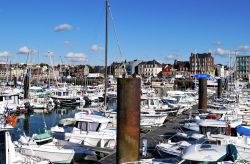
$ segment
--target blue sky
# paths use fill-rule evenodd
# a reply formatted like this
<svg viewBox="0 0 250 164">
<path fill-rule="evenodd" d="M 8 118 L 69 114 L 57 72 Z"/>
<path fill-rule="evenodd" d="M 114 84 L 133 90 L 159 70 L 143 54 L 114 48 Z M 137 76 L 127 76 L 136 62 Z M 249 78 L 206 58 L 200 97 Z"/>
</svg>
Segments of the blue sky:
<svg viewBox="0 0 250 164">
<path fill-rule="evenodd" d="M 122 54 L 120 54 L 116 43 L 113 25 L 110 16 L 109 31 L 109 63 L 113 61 L 130 60 L 138 59 L 143 60 L 150 60 L 155 59 L 165 63 L 172 63 L 174 59 L 183 60 L 188 60 L 191 52 L 195 50 L 199 53 L 211 51 L 217 63 L 227 64 L 229 52 L 240 54 L 248 54 L 250 50 L 250 13 L 249 11 L 250 1 L 246 0 L 109 0 L 111 9 L 119 40 L 120 45 L 122 49 Z M 105 27 L 105 0 L 0 0 L 0 60 L 3 62 L 11 60 L 12 63 L 19 62 L 25 63 L 28 55 L 24 54 L 33 49 L 32 62 L 37 63 L 44 62 L 49 63 L 49 58 L 45 56 L 51 51 L 50 55 L 55 64 L 61 63 L 61 58 L 63 63 L 99 65 L 104 65 Z"/>
</svg>

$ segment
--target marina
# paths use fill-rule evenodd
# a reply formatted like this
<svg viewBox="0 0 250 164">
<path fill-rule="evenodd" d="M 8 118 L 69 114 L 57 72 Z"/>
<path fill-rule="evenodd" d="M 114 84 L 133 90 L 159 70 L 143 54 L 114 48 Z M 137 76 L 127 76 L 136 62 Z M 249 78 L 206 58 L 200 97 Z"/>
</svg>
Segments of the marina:
<svg viewBox="0 0 250 164">
<path fill-rule="evenodd" d="M 138 150 L 140 153 L 141 163 L 151 159 L 169 161 L 175 160 L 169 163 L 185 163 L 186 160 L 195 160 L 188 156 L 183 156 L 182 153 L 186 151 L 190 152 L 192 144 L 202 143 L 207 140 L 213 142 L 221 138 L 222 147 L 214 148 L 227 150 L 228 141 L 224 141 L 223 134 L 227 138 L 229 133 L 227 127 L 230 126 L 230 132 L 233 136 L 237 135 L 236 128 L 246 126 L 248 121 L 247 117 L 242 113 L 247 110 L 241 110 L 248 108 L 247 103 L 248 99 L 243 95 L 247 95 L 248 89 L 238 89 L 234 91 L 219 90 L 218 87 L 207 88 L 206 85 L 203 89 L 207 90 L 208 101 L 204 104 L 198 99 L 200 92 L 194 90 L 178 91 L 171 90 L 161 87 L 146 89 L 140 94 L 140 132 L 138 132 L 140 145 Z M 16 147 L 15 150 L 28 158 L 34 157 L 40 159 L 37 161 L 47 160 L 53 163 L 58 163 L 57 159 L 51 158 L 47 155 L 45 155 L 34 148 L 25 148 L 24 145 L 31 145 L 43 143 L 56 143 L 62 146 L 66 144 L 70 152 L 69 147 L 81 147 L 81 151 L 85 152 L 87 158 L 74 158 L 75 163 L 117 163 L 116 144 L 116 128 L 118 124 L 116 109 L 120 108 L 116 105 L 122 100 L 113 97 L 107 101 L 108 108 L 104 111 L 102 99 L 85 102 L 80 105 L 70 104 L 56 104 L 52 110 L 48 111 L 25 110 L 25 113 L 17 113 L 14 108 L 5 108 L 3 115 L 11 116 L 15 113 L 16 122 L 13 124 L 13 119 L 10 125 L 14 127 L 10 132 L 11 139 Z M 207 108 L 205 112 L 201 113 L 198 109 L 199 105 L 206 105 L 213 108 Z M 62 163 L 71 163 L 74 155 L 68 152 L 71 157 L 67 157 L 68 161 Z M 226 92 L 234 92 L 235 96 L 228 97 Z M 159 124 L 157 120 L 159 116 L 164 117 L 163 121 Z M 72 86 L 76 91 L 86 88 Z M 31 137 L 34 143 L 30 143 L 29 137 Z M 182 145 L 181 151 L 178 149 L 180 143 Z M 244 137 L 237 143 L 244 142 Z M 240 145 L 235 148 L 240 152 Z M 248 134 L 246 129 L 241 133 Z M 241 102 L 242 105 L 237 105 L 236 102 Z M 23 108 L 30 108 L 34 106 L 27 106 Z M 216 130 L 220 125 L 222 129 Z M 221 98 L 216 98 L 219 93 Z M 60 149 L 60 153 L 63 153 L 63 149 Z M 42 154 L 35 157 L 34 154 Z M 87 94 L 83 94 L 82 97 L 87 96 Z M 208 129 L 211 123 L 212 128 Z M 212 127 L 217 127 L 214 131 Z M 235 139 L 232 137 L 233 144 Z M 89 96 L 92 96 L 92 90 Z M 239 119 L 239 122 L 233 121 Z M 60 157 L 60 154 L 54 156 Z M 5 121 L 8 122 L 7 116 Z M 226 119 L 225 123 L 221 122 Z M 192 137 L 193 141 L 189 141 Z M 78 93 L 83 93 L 83 90 Z M 226 120 L 231 120 L 230 123 Z"/>
<path fill-rule="evenodd" d="M 250 162 L 250 51 L 248 22 L 249 12 L 249 2 L 228 1 L 222 0 L 217 2 L 189 0 L 181 2 L 160 0 L 156 2 L 138 0 L 137 2 L 106 0 L 94 1 L 73 1 L 61 0 L 60 4 L 54 1 L 27 2 L 0 1 L 0 18 L 2 23 L 0 32 L 0 164 L 245 164 Z"/>
</svg>

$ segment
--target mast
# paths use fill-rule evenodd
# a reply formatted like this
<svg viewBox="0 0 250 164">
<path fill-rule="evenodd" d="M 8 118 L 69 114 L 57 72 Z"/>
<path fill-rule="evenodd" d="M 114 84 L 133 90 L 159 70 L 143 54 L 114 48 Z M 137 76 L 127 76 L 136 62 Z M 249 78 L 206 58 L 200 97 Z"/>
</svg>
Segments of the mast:
<svg viewBox="0 0 250 164">
<path fill-rule="evenodd" d="M 9 71 L 8 61 L 8 57 L 7 56 L 6 67 L 6 77 L 7 75 L 6 83 L 6 87 L 8 85 L 8 81 Z"/>
<path fill-rule="evenodd" d="M 104 98 L 104 105 L 106 108 L 107 104 L 107 94 L 106 96 L 107 90 L 107 62 L 108 58 L 107 60 L 108 50 L 108 0 L 106 0 L 106 25 L 105 40 L 105 81 L 104 79 L 105 83 Z"/>
<path fill-rule="evenodd" d="M 229 82 L 232 83 L 231 78 L 231 51 L 229 51 Z"/>
<path fill-rule="evenodd" d="M 196 75 L 195 77 L 196 73 L 196 48 L 194 51 L 194 68 L 195 66 L 194 70 L 194 74 L 195 82 L 194 80 L 195 84 L 195 91 L 196 89 Z"/>
</svg>

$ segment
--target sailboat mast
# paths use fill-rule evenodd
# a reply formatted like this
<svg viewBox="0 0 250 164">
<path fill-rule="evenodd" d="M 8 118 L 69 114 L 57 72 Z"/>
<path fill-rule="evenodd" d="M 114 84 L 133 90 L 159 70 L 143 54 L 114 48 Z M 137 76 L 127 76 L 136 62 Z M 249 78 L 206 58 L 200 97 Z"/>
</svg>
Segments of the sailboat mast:
<svg viewBox="0 0 250 164">
<path fill-rule="evenodd" d="M 106 108 L 107 104 L 107 62 L 108 58 L 107 60 L 108 52 L 108 0 L 106 0 L 106 25 L 105 40 L 105 81 L 104 79 L 105 83 L 104 98 L 104 105 Z"/>
</svg>

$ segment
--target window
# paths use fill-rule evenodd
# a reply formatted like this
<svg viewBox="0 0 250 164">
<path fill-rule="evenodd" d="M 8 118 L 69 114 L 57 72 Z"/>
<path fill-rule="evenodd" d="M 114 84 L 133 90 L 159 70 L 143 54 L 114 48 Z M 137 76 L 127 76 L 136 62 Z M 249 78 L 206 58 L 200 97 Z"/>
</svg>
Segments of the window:
<svg viewBox="0 0 250 164">
<path fill-rule="evenodd" d="M 5 100 L 11 100 L 11 96 L 7 96 L 6 95 Z"/>
<path fill-rule="evenodd" d="M 80 122 L 78 121 L 75 126 L 76 127 L 81 130 L 83 131 L 87 131 L 87 122 Z"/>
<path fill-rule="evenodd" d="M 63 96 L 68 96 L 68 92 L 63 92 Z"/>
<path fill-rule="evenodd" d="M 98 130 L 100 126 L 99 125 L 101 124 L 97 123 L 94 123 L 96 122 L 90 123 L 89 121 L 88 126 L 88 131 L 97 131 Z"/>
</svg>

